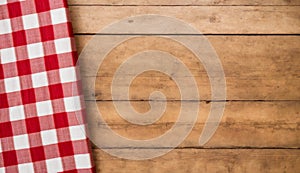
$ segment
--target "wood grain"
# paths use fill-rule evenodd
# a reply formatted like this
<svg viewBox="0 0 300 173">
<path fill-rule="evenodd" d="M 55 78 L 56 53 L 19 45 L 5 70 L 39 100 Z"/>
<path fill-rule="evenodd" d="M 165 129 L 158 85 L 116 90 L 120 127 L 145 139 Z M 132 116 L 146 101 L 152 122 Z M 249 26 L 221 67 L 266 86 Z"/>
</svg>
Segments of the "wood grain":
<svg viewBox="0 0 300 173">
<path fill-rule="evenodd" d="M 154 91 L 161 91 L 166 95 L 167 101 L 162 102 L 168 105 L 165 114 L 156 122 L 148 126 L 135 125 L 126 121 L 119 116 L 111 100 L 111 83 L 113 75 L 120 64 L 129 57 L 138 52 L 146 50 L 159 50 L 168 52 L 183 61 L 196 79 L 200 93 L 200 98 L 198 118 L 191 132 L 179 146 L 164 156 L 142 161 L 126 160 L 112 156 L 99 149 L 94 145 L 93 153 L 97 172 L 141 172 L 145 173 L 156 172 L 192 173 L 205 172 L 228 172 L 232 173 L 249 172 L 286 172 L 290 173 L 299 172 L 300 168 L 300 121 L 299 117 L 300 107 L 300 48 L 300 0 L 151 0 L 68 0 L 73 29 L 79 54 L 95 33 L 112 23 L 131 16 L 146 14 L 157 14 L 177 18 L 190 24 L 202 33 L 207 35 L 208 39 L 216 51 L 222 63 L 226 77 L 227 91 L 226 105 L 223 117 L 216 132 L 209 142 L 202 146 L 197 144 L 211 106 L 211 96 L 210 83 L 205 69 L 192 52 L 182 45 L 167 38 L 158 38 L 160 33 L 155 37 L 143 36 L 128 40 L 114 48 L 108 55 L 97 74 L 82 76 L 83 81 L 90 80 L 96 76 L 95 91 L 93 85 L 87 85 L 84 89 L 86 96 L 86 105 L 91 104 L 91 99 L 96 98 L 98 110 L 95 108 L 87 110 L 90 130 L 92 137 L 101 139 L 107 133 L 103 131 L 104 124 L 99 119 L 98 111 L 99 109 L 106 123 L 117 133 L 131 139 L 147 139 L 156 137 L 171 129 L 177 120 L 180 108 L 180 93 L 172 78 L 161 73 L 152 71 L 144 73 L 136 78 L 130 87 L 130 96 L 128 100 L 136 111 L 144 113 L 151 109 L 148 101 L 150 93 Z M 135 148 L 117 143 L 113 146 L 106 146 L 106 149 L 121 152 L 137 150 L 143 152 L 142 148 Z M 123 34 L 111 32 L 112 35 L 95 35 L 99 39 L 107 40 L 119 37 Z M 178 125 L 184 127 L 189 123 L 181 120 Z M 145 149 L 160 150 L 159 146 Z M 170 33 L 181 37 L 180 33 L 172 32 Z M 127 76 L 132 76 L 131 72 L 123 74 Z M 190 35 L 191 40 L 198 35 Z M 191 76 L 180 76 L 184 79 Z"/>
<path fill-rule="evenodd" d="M 299 36 L 207 36 L 208 39 L 218 54 L 224 69 L 227 85 L 227 100 L 300 100 L 300 78 L 299 74 L 300 57 L 299 59 L 300 51 L 299 47 L 300 41 Z M 143 37 L 132 39 L 120 45 L 110 52 L 100 67 L 94 92 L 93 85 L 84 87 L 87 99 L 92 99 L 95 95 L 97 100 L 111 100 L 111 96 L 110 89 L 112 78 L 116 70 L 122 62 L 135 53 L 146 50 L 159 50 L 168 52 L 182 60 L 190 70 L 198 83 L 201 100 L 209 100 L 211 93 L 209 80 L 207 76 L 206 71 L 194 54 L 178 43 L 167 39 L 155 37 Z M 180 95 L 177 86 L 171 78 L 158 72 L 146 72 L 135 79 L 130 87 L 131 95 L 131 100 L 147 100 L 151 91 L 158 90 L 166 94 L 169 100 L 176 100 L 180 99 Z M 87 43 L 91 36 L 75 36 L 79 53 Z M 115 37 L 113 36 L 95 36 L 99 39 L 103 39 L 106 37 Z M 84 80 L 89 80 L 93 78 L 84 76 Z M 188 78 L 185 75 L 181 78 Z M 123 75 L 133 75 L 127 73 Z"/>
<path fill-rule="evenodd" d="M 289 102 L 227 102 L 221 123 L 212 139 L 204 146 L 210 148 L 227 147 L 255 147 L 259 148 L 268 147 L 280 147 L 297 148 L 300 144 L 300 120 L 299 116 L 300 108 L 300 101 L 291 101 Z M 179 115 L 180 107 L 181 102 L 167 102 L 167 109 L 158 121 L 150 125 L 143 126 L 130 123 L 120 117 L 111 101 L 104 101 L 102 102 L 97 102 L 99 112 L 111 129 L 117 133 L 130 139 L 136 139 L 138 140 L 154 138 L 163 134 L 167 131 L 171 129 L 175 122 L 183 127 L 187 125 L 188 120 L 178 122 L 177 119 Z M 182 143 L 179 147 L 199 147 L 198 142 L 202 129 L 210 110 L 211 103 L 201 102 L 199 106 L 200 110 L 197 121 L 191 133 Z M 101 139 L 101 135 L 106 135 L 104 128 L 105 125 L 99 119 L 96 108 L 88 110 L 89 116 L 89 126 L 92 137 L 91 139 Z M 137 112 L 146 112 L 151 109 L 148 102 L 134 101 L 130 101 Z M 119 144 L 117 147 L 130 147 L 128 146 Z M 145 119 L 144 123 L 148 123 L 148 119 Z"/>
<path fill-rule="evenodd" d="M 256 7 L 252 6 L 230 6 L 226 7 L 218 6 L 186 6 L 180 7 L 176 6 L 172 7 L 157 6 L 159 7 L 147 6 L 140 7 L 132 6 L 70 6 L 71 19 L 73 24 L 73 31 L 76 33 L 97 33 L 106 26 L 121 19 L 132 16 L 146 14 L 155 14 L 168 16 L 176 18 L 190 24 L 204 34 L 300 34 L 300 11 L 298 6 L 260 6 Z"/>
<path fill-rule="evenodd" d="M 125 0 L 127 1 L 121 0 L 68 0 L 69 5 L 300 5 L 300 1 L 298 0 L 233 0 L 227 1 L 229 0 L 150 0 L 152 1 L 146 0 Z"/>
<path fill-rule="evenodd" d="M 94 157 L 98 172 L 116 172 L 129 173 L 133 172 L 140 173 L 145 173 L 168 172 L 181 173 L 185 172 L 192 173 L 197 173 L 201 172 L 205 173 L 218 172 L 223 172 L 238 173 L 242 172 L 246 173 L 261 172 L 268 172 L 277 173 L 286 172 L 291 173 L 300 171 L 300 150 L 276 149 L 259 150 L 255 149 L 199 149 L 176 149 L 166 155 L 165 156 L 149 160 L 141 161 L 126 160 L 110 156 L 106 153 L 98 149 L 94 149 Z"/>
</svg>

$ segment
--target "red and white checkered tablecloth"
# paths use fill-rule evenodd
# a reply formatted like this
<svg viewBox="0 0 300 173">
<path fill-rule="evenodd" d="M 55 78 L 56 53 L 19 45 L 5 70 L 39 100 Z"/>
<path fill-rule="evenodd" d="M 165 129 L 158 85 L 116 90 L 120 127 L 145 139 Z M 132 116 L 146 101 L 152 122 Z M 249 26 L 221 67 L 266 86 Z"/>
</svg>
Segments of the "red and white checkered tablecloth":
<svg viewBox="0 0 300 173">
<path fill-rule="evenodd" d="M 94 172 L 93 164 L 91 160 L 91 152 L 89 142 L 84 132 L 84 126 L 77 118 L 83 118 L 83 110 L 82 97 L 80 94 L 79 89 L 72 86 L 78 86 L 78 80 L 75 67 L 77 57 L 69 19 L 66 0 L 0 0 L 0 114 L 0 173 L 14 173 L 18 172 L 22 173 L 69 172 Z"/>
</svg>

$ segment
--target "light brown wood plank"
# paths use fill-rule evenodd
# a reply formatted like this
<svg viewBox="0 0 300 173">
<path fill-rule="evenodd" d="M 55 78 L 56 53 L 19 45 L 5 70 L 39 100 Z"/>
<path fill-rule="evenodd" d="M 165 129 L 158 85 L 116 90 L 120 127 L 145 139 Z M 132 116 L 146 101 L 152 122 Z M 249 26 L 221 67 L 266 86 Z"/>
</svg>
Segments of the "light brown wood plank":
<svg viewBox="0 0 300 173">
<path fill-rule="evenodd" d="M 227 102 L 223 116 L 219 126 L 215 134 L 211 139 L 204 147 L 212 148 L 221 147 L 229 148 L 242 147 L 271 147 L 296 148 L 300 146 L 300 120 L 299 116 L 300 108 L 300 101 L 287 101 L 285 102 Z M 167 102 L 167 109 L 159 120 L 151 125 L 143 126 L 130 123 L 120 117 L 111 101 L 103 101 L 97 102 L 99 111 L 107 124 L 117 133 L 130 139 L 150 139 L 164 134 L 167 130 L 171 129 L 175 122 L 179 123 L 183 128 L 189 120 L 177 122 L 180 108 L 180 102 Z M 197 121 L 191 133 L 182 143 L 179 147 L 199 147 L 198 141 L 204 124 L 209 114 L 211 103 L 200 102 L 200 110 Z M 103 124 L 99 119 L 100 116 L 95 108 L 88 110 L 89 118 L 89 126 L 92 137 L 91 139 L 102 139 L 101 135 L 106 135 Z M 130 102 L 138 112 L 147 112 L 150 108 L 148 102 L 134 101 Z M 119 144 L 118 147 L 130 147 L 128 146 Z M 91 102 L 87 102 L 89 105 Z M 146 119 L 144 122 L 148 122 Z"/>
<path fill-rule="evenodd" d="M 202 173 L 223 172 L 238 173 L 242 172 L 247 173 L 264 173 L 266 172 L 279 173 L 283 172 L 292 173 L 300 171 L 300 150 L 278 150 L 274 149 L 266 150 L 228 149 L 218 149 L 214 150 L 210 149 L 177 149 L 161 157 L 149 160 L 141 161 L 126 160 L 113 157 L 98 149 L 94 150 L 94 159 L 97 166 L 97 172 L 116 172 L 129 173 L 133 172 L 140 173 L 155 173 L 162 172 L 185 173 L 195 173 L 204 172 Z"/>
<path fill-rule="evenodd" d="M 271 78 L 261 78 L 257 77 L 249 78 L 226 77 L 227 86 L 226 100 L 299 100 L 300 95 L 299 90 L 300 86 L 299 85 L 300 81 L 300 77 L 291 77 L 287 78 L 283 77 Z M 167 100 L 180 100 L 181 96 L 179 90 L 176 85 L 172 80 L 167 77 L 137 77 L 134 81 L 130 86 L 129 96 L 128 100 L 148 100 L 151 93 L 155 91 L 161 91 L 165 95 Z M 96 99 L 97 100 L 112 100 L 111 91 L 111 85 L 112 77 L 97 77 L 95 87 L 89 85 L 85 85 L 84 90 L 86 96 L 86 100 Z M 212 100 L 211 95 L 210 85 L 208 80 L 196 78 L 198 85 L 198 89 L 200 92 L 200 100 Z M 118 96 L 122 98 L 126 98 L 125 93 L 120 93 Z M 128 86 L 122 85 L 117 86 L 124 89 Z M 187 89 L 191 89 L 193 86 L 187 86 Z M 93 77 L 87 77 L 88 81 Z M 194 92 L 192 89 L 190 92 Z"/>
<path fill-rule="evenodd" d="M 188 6 L 180 7 L 176 6 L 172 7 L 157 6 L 159 7 L 147 6 L 140 7 L 138 6 L 70 6 L 71 18 L 73 25 L 73 29 L 75 33 L 97 33 L 106 26 L 121 19 L 131 16 L 146 14 L 155 14 L 168 16 L 180 19 L 190 24 L 204 34 L 300 34 L 300 13 L 299 6 L 266 6 L 262 7 L 248 6 L 214 6 Z"/>
<path fill-rule="evenodd" d="M 125 0 L 127 1 L 121 0 L 68 0 L 69 5 L 300 5 L 300 1 L 298 0 L 228 0 L 177 0 L 151 0 L 153 1 L 145 0 Z"/>
<path fill-rule="evenodd" d="M 300 43 L 300 37 L 296 36 L 207 36 L 208 39 L 218 54 L 223 66 L 227 84 L 227 100 L 300 100 L 300 75 L 299 71 L 300 61 L 300 51 L 299 47 Z M 110 89 L 112 78 L 116 70 L 122 62 L 132 55 L 139 52 L 147 50 L 159 50 L 168 52 L 177 57 L 188 67 L 198 83 L 201 100 L 209 100 L 211 93 L 209 80 L 207 76 L 206 71 L 194 54 L 178 43 L 170 40 L 156 37 L 143 37 L 132 39 L 113 49 L 104 61 L 99 71 L 94 92 L 93 86 L 86 86 L 85 90 L 88 100 L 95 95 L 97 100 L 111 100 L 111 96 Z M 167 76 L 157 72 L 146 72 L 134 80 L 130 88 L 130 95 L 132 100 L 147 100 L 151 92 L 155 90 L 159 90 L 166 94 L 168 100 L 178 100 L 180 97 L 176 84 Z M 77 46 L 80 53 L 81 51 L 91 37 L 92 36 L 76 36 Z M 106 37 L 118 37 L 116 36 L 95 36 L 100 39 Z M 85 81 L 93 78 L 90 77 L 83 77 Z M 102 45 L 98 45 L 100 50 Z M 133 75 L 128 73 L 123 75 Z"/>
</svg>

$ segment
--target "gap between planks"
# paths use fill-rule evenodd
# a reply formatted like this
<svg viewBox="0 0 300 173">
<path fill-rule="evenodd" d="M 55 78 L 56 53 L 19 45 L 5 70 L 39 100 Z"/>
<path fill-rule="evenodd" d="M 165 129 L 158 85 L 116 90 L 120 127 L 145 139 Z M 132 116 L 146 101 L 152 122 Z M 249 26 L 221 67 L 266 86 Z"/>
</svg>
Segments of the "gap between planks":
<svg viewBox="0 0 300 173">
<path fill-rule="evenodd" d="M 227 7 L 234 6 L 242 6 L 240 7 L 247 6 L 300 6 L 300 5 L 127 5 L 115 4 L 117 5 L 111 4 L 68 4 L 68 6 L 110 6 L 108 7 L 113 6 L 120 6 L 127 7 L 125 6 L 132 7 L 147 7 L 145 6 L 154 7 L 179 7 L 186 6 L 191 7 L 196 6 L 194 7 L 201 6 L 209 6 L 207 7 L 216 6 L 223 6 Z"/>
<path fill-rule="evenodd" d="M 95 35 L 104 36 L 121 36 L 125 35 L 134 36 L 300 36 L 300 32 L 299 34 L 250 34 L 252 33 L 248 34 L 213 34 L 214 33 L 210 34 L 209 33 L 203 34 L 142 34 L 144 33 L 136 34 L 128 34 L 124 33 L 122 34 L 118 34 L 96 33 L 76 33 L 73 35 L 78 36 L 97 36 Z"/>
</svg>

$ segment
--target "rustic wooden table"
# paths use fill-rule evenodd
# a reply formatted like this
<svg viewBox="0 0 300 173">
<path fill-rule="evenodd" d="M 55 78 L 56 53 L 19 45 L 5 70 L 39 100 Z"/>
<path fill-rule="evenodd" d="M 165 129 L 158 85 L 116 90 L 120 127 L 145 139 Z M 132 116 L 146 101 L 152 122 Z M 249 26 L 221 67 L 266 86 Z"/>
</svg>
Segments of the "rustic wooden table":
<svg viewBox="0 0 300 173">
<path fill-rule="evenodd" d="M 175 17 L 188 23 L 203 33 L 208 39 L 216 51 L 223 65 L 227 84 L 227 95 L 225 112 L 219 127 L 212 139 L 203 147 L 198 147 L 198 139 L 209 111 L 210 105 L 210 84 L 205 69 L 194 59 L 192 54 L 183 47 L 174 42 L 167 43 L 163 38 L 140 37 L 124 43 L 111 52 L 101 71 L 97 74 L 96 91 L 89 91 L 91 96 L 95 95 L 102 112 L 111 128 L 123 136 L 134 139 L 148 139 L 162 134 L 173 126 L 180 108 L 180 94 L 176 85 L 168 76 L 153 71 L 142 74 L 133 81 L 130 94 L 131 103 L 139 112 L 145 112 L 150 109 L 147 99 L 152 90 L 162 91 L 167 97 L 168 107 L 163 117 L 157 122 L 148 126 L 133 125 L 121 119 L 112 104 L 109 85 L 113 75 L 122 58 L 131 55 L 137 50 L 152 49 L 167 51 L 182 59 L 196 76 L 200 92 L 200 111 L 198 120 L 189 136 L 176 148 L 164 156 L 144 161 L 136 161 L 117 158 L 106 153 L 94 146 L 93 151 L 97 171 L 102 173 L 121 172 L 170 172 L 174 173 L 223 172 L 232 172 L 236 173 L 245 172 L 299 172 L 300 168 L 300 113 L 300 4 L 300 0 L 263 0 L 257 1 L 245 0 L 128 0 L 68 0 L 77 47 L 79 54 L 87 43 L 99 30 L 113 22 L 131 16 L 145 14 L 157 14 Z M 95 35 L 99 37 L 104 35 Z"/>
</svg>

